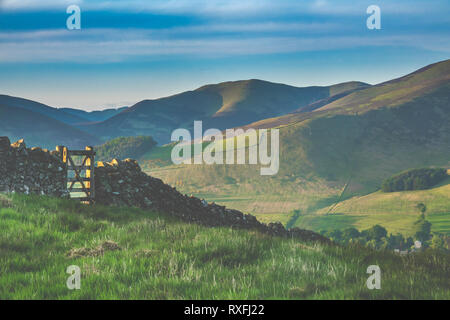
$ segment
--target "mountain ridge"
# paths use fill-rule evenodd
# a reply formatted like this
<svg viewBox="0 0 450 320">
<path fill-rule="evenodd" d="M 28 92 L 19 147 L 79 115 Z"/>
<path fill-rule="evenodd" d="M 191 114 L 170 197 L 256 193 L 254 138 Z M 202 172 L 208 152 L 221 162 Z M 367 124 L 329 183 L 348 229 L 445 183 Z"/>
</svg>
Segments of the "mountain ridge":
<svg viewBox="0 0 450 320">
<path fill-rule="evenodd" d="M 380 187 L 381 181 L 395 173 L 411 168 L 435 166 L 450 166 L 450 72 L 447 60 L 398 80 L 356 91 L 331 103 L 341 103 L 338 108 L 321 108 L 308 112 L 290 114 L 253 123 L 243 128 L 278 128 L 280 132 L 280 169 L 277 175 L 272 177 L 260 177 L 255 166 L 198 165 L 194 166 L 182 165 L 159 168 L 148 167 L 148 172 L 174 185 L 178 183 L 184 192 L 202 195 L 219 203 L 228 203 L 231 207 L 263 217 L 268 214 L 279 217 L 297 209 L 303 212 L 311 212 L 323 206 L 331 204 L 351 196 L 369 193 Z M 353 96 L 357 96 L 363 103 L 353 105 L 342 103 Z M 380 86 L 384 90 L 382 98 L 369 105 Z M 413 83 L 422 83 L 424 78 L 429 78 L 425 90 L 409 85 Z M 413 92 L 413 97 L 404 97 L 407 92 Z M 233 185 L 227 181 L 237 181 Z"/>
<path fill-rule="evenodd" d="M 203 86 L 197 89 L 158 99 L 142 100 L 119 114 L 99 123 L 78 127 L 106 139 L 122 135 L 152 135 L 158 142 L 167 143 L 173 130 L 181 127 L 191 129 L 194 120 L 202 120 L 205 127 L 223 129 L 245 125 L 256 119 L 264 119 L 271 116 L 281 115 L 295 110 L 318 100 L 329 97 L 333 93 L 340 93 L 346 90 L 350 92 L 357 88 L 370 85 L 360 82 L 351 82 L 328 86 L 297 87 L 255 79 L 231 81 Z"/>
<path fill-rule="evenodd" d="M 0 94 L 0 105 L 11 107 L 15 107 L 42 114 L 49 117 L 67 124 L 72 124 L 84 121 L 84 119 L 76 115 L 65 112 L 64 110 L 55 108 L 42 103 L 24 98 L 7 95 Z"/>
</svg>

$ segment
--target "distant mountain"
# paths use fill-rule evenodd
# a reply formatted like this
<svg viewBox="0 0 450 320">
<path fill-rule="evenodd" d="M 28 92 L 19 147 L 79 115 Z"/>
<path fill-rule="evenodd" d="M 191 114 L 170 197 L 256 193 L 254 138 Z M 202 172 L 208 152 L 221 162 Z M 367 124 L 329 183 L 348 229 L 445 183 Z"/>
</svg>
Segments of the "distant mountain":
<svg viewBox="0 0 450 320">
<path fill-rule="evenodd" d="M 95 111 L 86 111 L 77 109 L 69 108 L 64 108 L 58 109 L 65 112 L 79 117 L 85 120 L 82 122 L 96 122 L 103 121 L 112 117 L 127 109 L 129 107 L 121 107 L 115 109 L 113 108 Z"/>
<path fill-rule="evenodd" d="M 5 136 L 9 136 L 11 140 L 25 138 L 27 144 L 49 148 L 53 148 L 57 145 L 65 145 L 73 148 L 84 147 L 88 145 L 94 145 L 100 142 L 96 137 L 85 132 L 75 127 L 76 124 L 100 121 L 104 120 L 123 111 L 126 107 L 115 109 L 110 109 L 99 111 L 86 112 L 86 111 L 67 108 L 59 109 L 34 101 L 22 98 L 5 95 L 0 95 L 0 135 Z"/>
<path fill-rule="evenodd" d="M 13 108 L 19 108 L 27 110 L 44 115 L 67 124 L 73 124 L 86 121 L 86 119 L 77 115 L 65 112 L 61 109 L 54 108 L 44 104 L 34 101 L 22 98 L 5 95 L 0 95 L 0 106 L 8 107 Z"/>
<path fill-rule="evenodd" d="M 32 100 L 6 95 L 0 95 L 0 105 L 12 107 L 19 107 L 23 109 L 39 113 L 59 121 L 72 125 L 89 122 L 96 122 L 103 121 L 118 114 L 129 107 L 122 107 L 115 109 L 110 109 L 91 111 L 87 111 L 70 108 L 55 108 Z"/>
<path fill-rule="evenodd" d="M 71 126 L 46 115 L 16 106 L 5 105 L 0 102 L 0 136 L 8 136 L 12 141 L 24 138 L 28 146 L 36 146 L 53 149 L 58 145 L 64 145 L 73 148 L 83 148 L 88 145 L 95 145 L 99 143 L 97 138 Z"/>
<path fill-rule="evenodd" d="M 165 169 L 157 168 L 150 173 L 180 188 L 183 192 L 192 193 L 206 197 L 213 194 L 212 199 L 220 203 L 221 199 L 229 205 L 238 209 L 256 214 L 265 219 L 272 213 L 278 220 L 281 214 L 299 208 L 303 214 L 312 213 L 318 209 L 354 195 L 366 194 L 379 188 L 383 180 L 393 174 L 410 168 L 427 167 L 450 167 L 450 59 L 432 65 L 400 78 L 353 92 L 319 107 L 307 112 L 296 112 L 255 122 L 246 126 L 254 128 L 280 128 L 280 169 L 277 175 L 268 177 L 259 175 L 259 165 L 186 165 L 170 166 Z M 230 185 L 229 181 L 237 182 Z M 148 154 L 147 159 L 153 158 Z"/>
<path fill-rule="evenodd" d="M 316 101 L 344 92 L 349 92 L 369 85 L 358 82 L 352 82 L 323 87 L 318 86 L 301 88 L 258 80 L 244 80 L 204 86 L 195 90 L 160 99 L 142 101 L 115 116 L 100 123 L 88 124 L 78 127 L 100 137 L 104 140 L 119 136 L 151 135 L 159 142 L 164 143 L 169 142 L 171 133 L 176 128 L 191 128 L 194 120 L 202 120 L 205 128 L 213 128 L 224 129 L 244 125 L 262 119 L 282 115 L 308 105 Z"/>
</svg>

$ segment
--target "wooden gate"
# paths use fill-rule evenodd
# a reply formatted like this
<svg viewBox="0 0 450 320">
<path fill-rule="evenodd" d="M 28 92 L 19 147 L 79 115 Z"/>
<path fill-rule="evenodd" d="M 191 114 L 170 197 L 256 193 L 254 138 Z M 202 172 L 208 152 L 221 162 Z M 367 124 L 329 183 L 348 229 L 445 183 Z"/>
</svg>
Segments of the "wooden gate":
<svg viewBox="0 0 450 320">
<path fill-rule="evenodd" d="M 66 164 L 67 180 L 68 191 L 71 195 L 71 198 L 77 199 L 82 202 L 91 204 L 95 202 L 95 152 L 92 146 L 88 146 L 83 150 L 69 150 L 64 146 L 57 146 L 56 149 L 59 153 L 62 161 Z M 80 194 L 82 196 L 72 195 L 74 193 Z M 81 163 L 76 163 L 77 161 Z"/>
</svg>

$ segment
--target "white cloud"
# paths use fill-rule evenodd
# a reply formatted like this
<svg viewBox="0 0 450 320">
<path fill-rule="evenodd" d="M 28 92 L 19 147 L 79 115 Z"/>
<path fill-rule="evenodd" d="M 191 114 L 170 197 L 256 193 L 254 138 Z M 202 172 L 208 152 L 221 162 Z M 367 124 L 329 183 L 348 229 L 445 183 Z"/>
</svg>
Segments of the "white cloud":
<svg viewBox="0 0 450 320">
<path fill-rule="evenodd" d="M 283 0 L 90 0 L 86 1 L 80 0 L 0 0 L 0 7 L 5 10 L 40 10 L 65 7 L 71 4 L 76 4 L 87 10 L 116 10 L 133 12 L 146 12 L 166 14 L 184 14 L 234 17 L 239 16 L 246 17 L 254 15 L 281 14 L 290 14 L 294 13 L 301 14 L 350 15 L 365 15 L 365 9 L 374 1 L 370 0 L 355 1 L 349 0 L 332 1 L 328 0 Z M 449 6 L 445 0 L 432 0 L 428 1 L 414 0 L 406 0 L 388 1 L 380 0 L 379 4 L 384 13 L 421 14 L 425 12 L 433 12 L 438 13 Z"/>
<path fill-rule="evenodd" d="M 126 40 L 135 39 L 149 39 L 147 38 L 159 39 L 171 37 L 171 39 L 188 38 L 216 37 L 222 34 L 228 34 L 237 35 L 240 37 L 253 34 L 264 34 L 271 33 L 280 36 L 291 33 L 301 33 L 302 35 L 313 34 L 329 34 L 337 30 L 340 34 L 348 28 L 346 24 L 328 23 L 274 22 L 263 22 L 247 23 L 243 22 L 241 23 L 215 23 L 167 28 L 163 29 L 117 29 L 107 28 L 83 29 L 79 31 L 69 31 L 65 29 L 42 30 L 30 31 L 0 32 L 0 42 L 42 41 L 59 39 L 69 41 L 74 39 L 95 40 L 99 38 L 104 39 Z"/>
<path fill-rule="evenodd" d="M 284 36 L 254 36 L 234 38 L 220 37 L 209 38 L 159 39 L 147 36 L 151 31 L 140 30 L 130 31 L 110 29 L 92 29 L 77 33 L 54 30 L 43 31 L 39 32 L 40 37 L 36 37 L 37 32 L 21 32 L 16 34 L 14 39 L 11 34 L 0 33 L 0 40 L 4 40 L 1 45 L 0 62 L 79 62 L 92 63 L 115 62 L 159 56 L 169 56 L 186 55 L 206 57 L 214 57 L 284 53 L 312 51 L 320 51 L 371 46 L 405 46 L 444 52 L 450 52 L 450 36 L 419 34 L 409 36 L 399 35 L 371 37 L 363 36 L 322 36 L 306 37 Z"/>
</svg>

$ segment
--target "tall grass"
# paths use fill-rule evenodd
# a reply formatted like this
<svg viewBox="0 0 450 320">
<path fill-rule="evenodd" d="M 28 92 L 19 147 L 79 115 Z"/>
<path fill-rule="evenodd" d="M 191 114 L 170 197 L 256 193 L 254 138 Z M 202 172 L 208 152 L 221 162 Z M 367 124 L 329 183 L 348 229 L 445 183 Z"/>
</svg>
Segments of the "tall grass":
<svg viewBox="0 0 450 320">
<path fill-rule="evenodd" d="M 378 252 L 359 247 L 326 246 L 289 239 L 275 238 L 253 231 L 235 230 L 228 228 L 210 228 L 179 222 L 160 214 L 133 208 L 115 208 L 99 206 L 86 206 L 73 201 L 43 197 L 15 195 L 10 202 L 3 201 L 0 210 L 0 299 L 392 299 L 450 299 L 449 283 L 450 256 L 431 251 L 403 257 L 387 252 Z M 370 290 L 366 288 L 367 267 L 373 264 L 379 265 L 382 271 L 382 290 Z M 69 290 L 66 286 L 68 265 L 78 265 L 81 269 L 81 290 Z M 95 255 L 73 255 L 74 249 L 85 248 L 94 250 L 106 241 L 113 241 L 120 246 L 120 250 L 107 250 Z"/>
</svg>

